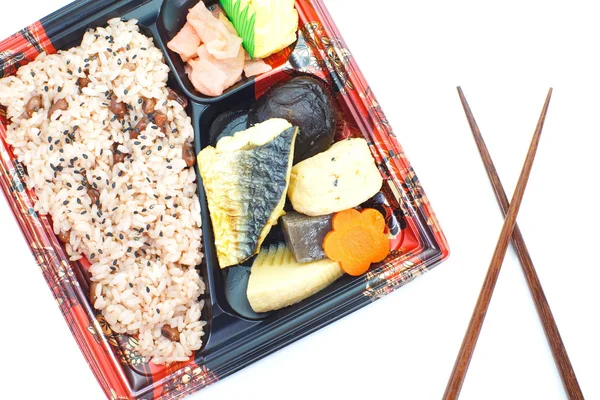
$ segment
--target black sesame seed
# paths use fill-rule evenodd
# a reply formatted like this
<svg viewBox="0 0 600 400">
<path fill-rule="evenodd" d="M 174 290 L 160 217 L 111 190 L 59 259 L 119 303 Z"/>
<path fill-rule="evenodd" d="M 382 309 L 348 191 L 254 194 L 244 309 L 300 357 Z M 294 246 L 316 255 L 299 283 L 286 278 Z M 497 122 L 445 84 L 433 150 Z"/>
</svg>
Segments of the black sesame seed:
<svg viewBox="0 0 600 400">
<path fill-rule="evenodd" d="M 163 237 L 163 233 L 162 230 L 159 234 L 160 237 Z"/>
<path fill-rule="evenodd" d="M 133 284 L 131 283 L 129 283 L 129 287 L 132 288 L 133 288 Z"/>
<path fill-rule="evenodd" d="M 72 188 L 72 184 L 68 182 L 66 184 L 67 187 Z"/>
<path fill-rule="evenodd" d="M 116 184 L 114 181 L 111 186 L 112 186 L 113 190 L 114 189 L 116 188 Z"/>
<path fill-rule="evenodd" d="M 84 187 L 82 186 L 80 186 L 76 189 L 79 191 L 83 190 Z M 77 171 L 73 171 L 77 173 L 79 172 Z"/>
<path fill-rule="evenodd" d="M 174 168 L 170 165 L 166 167 L 168 168 L 166 169 L 170 169 Z"/>
<path fill-rule="evenodd" d="M 116 271 L 116 268 L 114 266 L 110 266 L 111 271 Z"/>
<path fill-rule="evenodd" d="M 147 224 L 146 229 L 147 231 L 150 230 L 150 224 Z"/>
<path fill-rule="evenodd" d="M 146 155 L 150 155 L 152 151 L 150 150 L 149 149 L 146 153 Z"/>
<path fill-rule="evenodd" d="M 88 156 L 85 154 L 84 154 L 81 156 L 85 159 L 88 159 Z"/>
<path fill-rule="evenodd" d="M 116 267 L 117 263 L 117 260 L 114 260 L 113 262 L 113 266 L 114 264 Z"/>
<path fill-rule="evenodd" d="M 49 148 L 50 151 L 53 151 L 54 146 L 52 145 L 50 145 Z"/>
<path fill-rule="evenodd" d="M 161 151 L 162 150 L 162 146 L 158 146 L 158 151 Z"/>
<path fill-rule="evenodd" d="M 47 93 L 49 90 L 48 86 L 46 85 L 44 88 L 44 89 Z"/>
<path fill-rule="evenodd" d="M 119 234 L 119 237 L 122 241 L 124 238 L 123 234 Z"/>
<path fill-rule="evenodd" d="M 57 90 L 59 93 L 62 92 L 62 88 L 63 89 L 60 85 L 57 89 Z"/>
<path fill-rule="evenodd" d="M 94 259 L 95 258 L 95 254 L 93 252 L 90 256 L 90 259 Z"/>
<path fill-rule="evenodd" d="M 91 240 L 90 236 L 88 235 L 90 234 L 86 234 L 86 238 L 87 240 Z"/>
<path fill-rule="evenodd" d="M 80 198 L 77 198 L 77 202 L 78 204 L 82 204 L 82 203 Z"/>
<path fill-rule="evenodd" d="M 100 248 L 98 251 L 99 254 L 103 254 L 103 252 Z"/>
<path fill-rule="evenodd" d="M 114 51 L 110 48 L 107 48 L 106 50 L 111 53 Z"/>
<path fill-rule="evenodd" d="M 139 141 L 134 141 L 134 145 L 139 145 L 142 143 Z"/>
<path fill-rule="evenodd" d="M 122 63 L 121 59 L 118 59 L 117 64 L 119 65 L 123 64 Z"/>
<path fill-rule="evenodd" d="M 150 291 L 149 287 L 146 286 L 146 292 L 149 293 Z"/>
<path fill-rule="evenodd" d="M 160 309 L 157 308 L 156 310 L 157 314 L 160 314 Z"/>
<path fill-rule="evenodd" d="M 85 210 L 81 212 L 81 215 L 84 215 L 88 212 Z"/>
<path fill-rule="evenodd" d="M 64 202 L 63 200 L 63 205 L 68 205 L 69 204 L 69 200 L 65 200 Z"/>
</svg>

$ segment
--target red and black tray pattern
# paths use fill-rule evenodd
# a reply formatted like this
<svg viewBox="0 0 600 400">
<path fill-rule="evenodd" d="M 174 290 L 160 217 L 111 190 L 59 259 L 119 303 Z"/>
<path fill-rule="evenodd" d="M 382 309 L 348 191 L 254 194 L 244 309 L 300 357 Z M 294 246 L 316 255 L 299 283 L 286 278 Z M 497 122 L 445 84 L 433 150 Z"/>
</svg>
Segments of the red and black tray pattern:
<svg viewBox="0 0 600 400">
<path fill-rule="evenodd" d="M 303 72 L 314 74 L 329 82 L 335 91 L 338 103 L 347 117 L 338 134 L 338 139 L 349 137 L 366 137 L 385 180 L 383 191 L 367 205 L 378 209 L 385 215 L 393 251 L 388 258 L 357 280 L 352 300 L 345 303 L 336 316 L 308 325 L 295 333 L 259 346 L 243 359 L 233 357 L 225 364 L 198 355 L 190 362 L 159 366 L 147 362 L 136 352 L 137 342 L 135 338 L 114 333 L 102 316 L 94 313 L 87 298 L 89 279 L 83 267 L 71 265 L 63 249 L 52 231 L 52 224 L 48 217 L 38 215 L 33 208 L 35 196 L 24 184 L 25 169 L 15 158 L 10 146 L 5 143 L 7 119 L 4 111 L 0 106 L 0 186 L 72 333 L 98 381 L 109 399 L 175 399 L 193 393 L 350 312 L 380 298 L 410 281 L 446 258 L 449 252 L 447 243 L 420 183 L 396 138 L 386 117 L 321 0 L 296 0 L 301 22 L 298 43 L 270 59 L 269 63 L 279 66 L 274 72 L 254 81 L 257 97 L 281 77 L 277 69 L 290 73 Z M 57 22 L 70 12 L 97 9 L 111 1 L 81 0 L 18 32 L 0 43 L 0 78 L 14 74 L 19 67 L 33 60 L 40 52 L 55 53 L 54 44 L 63 42 Z"/>
</svg>

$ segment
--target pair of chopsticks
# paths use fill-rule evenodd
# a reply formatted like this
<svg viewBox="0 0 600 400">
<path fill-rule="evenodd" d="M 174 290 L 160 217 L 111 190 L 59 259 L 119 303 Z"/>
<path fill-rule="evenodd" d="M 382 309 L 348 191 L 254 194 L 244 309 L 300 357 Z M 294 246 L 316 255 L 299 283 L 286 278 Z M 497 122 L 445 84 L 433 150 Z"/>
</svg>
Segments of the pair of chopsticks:
<svg viewBox="0 0 600 400">
<path fill-rule="evenodd" d="M 550 88 L 544 105 L 515 191 L 510 205 L 486 145 L 462 90 L 459 86 L 458 92 L 475 140 L 499 204 L 505 218 L 504 224 L 477 302 L 443 397 L 444 400 L 457 399 L 460 393 L 491 299 L 511 237 L 542 324 L 569 400 L 584 399 L 572 366 L 532 261 L 516 220 L 537 150 L 552 93 Z"/>
</svg>

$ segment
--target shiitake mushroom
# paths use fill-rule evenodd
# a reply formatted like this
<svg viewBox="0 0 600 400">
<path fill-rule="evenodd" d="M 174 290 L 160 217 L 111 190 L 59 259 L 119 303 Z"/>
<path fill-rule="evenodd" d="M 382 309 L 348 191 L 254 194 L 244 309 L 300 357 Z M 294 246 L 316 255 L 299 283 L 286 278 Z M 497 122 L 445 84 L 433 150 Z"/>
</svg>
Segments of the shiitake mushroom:
<svg viewBox="0 0 600 400">
<path fill-rule="evenodd" d="M 327 150 L 333 143 L 337 122 L 337 113 L 334 106 L 334 101 L 329 88 L 321 81 L 313 77 L 301 75 L 273 86 L 258 99 L 250 110 L 248 117 L 248 127 L 263 122 L 272 118 L 284 118 L 294 125 L 299 127 L 299 132 L 295 145 L 294 164 Z"/>
</svg>

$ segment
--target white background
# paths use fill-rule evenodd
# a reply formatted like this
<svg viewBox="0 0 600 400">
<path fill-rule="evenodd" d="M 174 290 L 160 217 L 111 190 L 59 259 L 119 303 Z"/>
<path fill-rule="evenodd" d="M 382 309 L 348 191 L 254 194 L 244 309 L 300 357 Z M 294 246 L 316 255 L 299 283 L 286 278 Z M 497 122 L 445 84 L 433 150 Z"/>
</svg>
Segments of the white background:
<svg viewBox="0 0 600 400">
<path fill-rule="evenodd" d="M 514 188 L 549 85 L 555 89 L 537 158 L 518 219 L 586 398 L 600 399 L 599 289 L 598 230 L 600 223 L 598 184 L 600 136 L 600 25 L 593 2 L 517 1 L 489 2 L 458 0 L 352 2 L 340 0 L 326 0 L 329 9 L 389 118 L 432 203 L 452 249 L 451 259 L 393 294 L 239 372 L 193 396 L 197 399 L 269 399 L 372 398 L 439 399 L 443 392 L 472 311 L 503 222 L 454 88 L 462 84 L 509 195 Z M 0 250 L 3 273 L 0 286 L 3 391 L 12 387 L 17 398 L 101 399 L 105 398 L 68 330 L 3 198 L 0 202 Z M 566 397 L 516 257 L 510 247 L 460 399 L 562 399 Z M 2 1 L 0 39 L 64 5 L 68 0 Z"/>
</svg>

